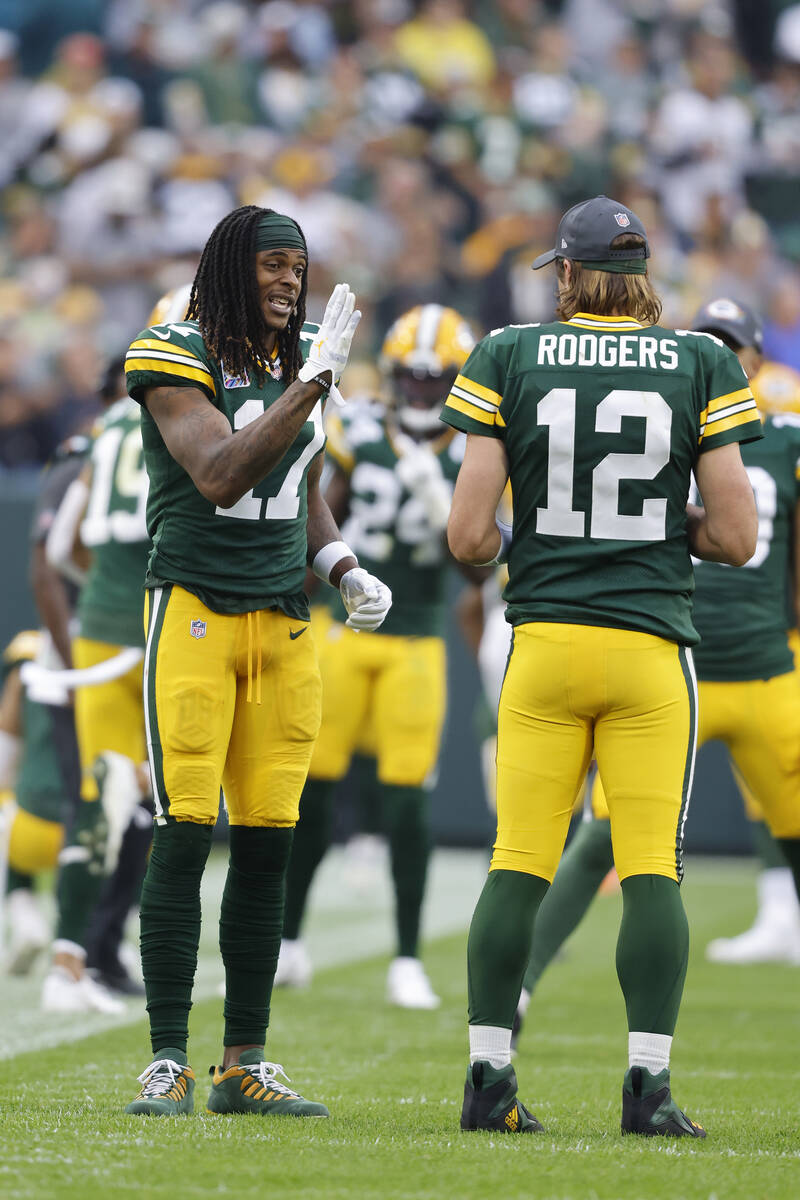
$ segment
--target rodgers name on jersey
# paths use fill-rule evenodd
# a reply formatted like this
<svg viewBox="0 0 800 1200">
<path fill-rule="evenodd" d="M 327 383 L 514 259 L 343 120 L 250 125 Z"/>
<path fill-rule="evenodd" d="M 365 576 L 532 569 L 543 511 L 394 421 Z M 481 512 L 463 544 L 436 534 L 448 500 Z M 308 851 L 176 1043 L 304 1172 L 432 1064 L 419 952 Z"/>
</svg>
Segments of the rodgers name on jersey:
<svg viewBox="0 0 800 1200">
<path fill-rule="evenodd" d="M 228 509 L 215 506 L 202 496 L 187 473 L 172 458 L 149 411 L 142 406 L 141 421 L 145 460 L 150 482 L 147 518 L 152 545 L 147 574 L 147 587 L 176 583 L 199 597 L 213 612 L 237 613 L 277 607 L 292 617 L 308 620 L 308 605 L 303 590 L 306 566 L 307 474 L 312 461 L 325 445 L 321 406 L 319 402 L 276 468 Z M 125 359 L 128 393 L 142 405 L 148 387 L 198 387 L 227 418 L 233 430 L 241 430 L 264 413 L 286 390 L 280 359 L 274 356 L 266 366 L 262 385 L 247 375 L 234 378 L 208 350 L 196 322 L 185 321 L 147 328 L 133 342 Z M 304 358 L 319 326 L 306 322 L 300 336 Z"/>
<path fill-rule="evenodd" d="M 88 460 L 91 467 L 91 481 L 86 513 L 80 527 L 81 541 L 92 551 L 92 562 L 77 605 L 82 637 L 115 645 L 143 646 L 143 589 L 150 544 L 146 523 L 148 479 L 144 464 L 139 408 L 134 401 L 126 398 L 117 402 L 108 412 L 89 449 Z"/>
<path fill-rule="evenodd" d="M 342 528 L 342 535 L 358 557 L 361 566 L 380 577 L 392 589 L 393 605 L 379 632 L 404 636 L 443 636 L 445 627 L 445 589 L 448 558 L 443 529 L 433 528 L 422 501 L 411 494 L 400 480 L 397 469 L 403 454 L 403 441 L 394 430 L 390 415 L 378 405 L 359 405 L 355 410 L 329 418 L 327 452 L 349 479 L 350 489 L 349 515 Z M 430 445 L 451 492 L 464 452 L 465 437 L 446 432 Z M 332 595 L 332 609 L 338 620 L 346 616 L 337 595 Z"/>
<path fill-rule="evenodd" d="M 742 447 L 742 458 L 755 496 L 758 513 L 758 539 L 755 553 L 743 568 L 733 569 L 723 564 L 704 562 L 695 563 L 694 621 L 702 640 L 693 653 L 699 680 L 713 682 L 765 679 L 793 670 L 794 662 L 786 631 L 796 623 L 796 615 L 789 611 L 790 573 L 793 556 L 796 506 L 800 497 L 800 415 L 788 413 L 768 417 L 763 425 L 764 439 Z"/>
<path fill-rule="evenodd" d="M 444 407 L 442 418 L 459 430 L 503 439 L 512 468 L 515 535 L 509 555 L 509 582 L 504 592 L 510 622 L 551 621 L 628 628 L 686 644 L 698 641 L 691 619 L 692 571 L 685 528 L 689 474 L 699 454 L 731 442 L 761 438 L 760 420 L 746 377 L 734 354 L 713 336 L 638 324 L 634 319 L 577 313 L 569 322 L 499 328 L 480 342 L 462 368 Z"/>
</svg>

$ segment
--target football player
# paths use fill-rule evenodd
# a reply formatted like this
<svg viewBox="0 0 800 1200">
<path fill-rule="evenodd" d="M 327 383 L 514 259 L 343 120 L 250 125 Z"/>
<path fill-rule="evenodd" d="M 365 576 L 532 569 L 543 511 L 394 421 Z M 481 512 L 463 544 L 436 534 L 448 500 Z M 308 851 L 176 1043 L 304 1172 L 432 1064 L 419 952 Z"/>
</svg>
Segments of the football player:
<svg viewBox="0 0 800 1200">
<path fill-rule="evenodd" d="M 722 297 L 699 310 L 692 327 L 715 336 L 734 349 L 753 380 L 753 390 L 765 419 L 763 440 L 742 446 L 742 459 L 755 496 L 760 521 L 756 552 L 742 570 L 730 571 L 714 564 L 697 563 L 694 620 L 702 641 L 695 651 L 699 690 L 699 743 L 716 737 L 726 743 L 752 819 L 765 821 L 777 836 L 777 844 L 765 827 L 756 826 L 758 846 L 765 866 L 761 882 L 761 924 L 738 939 L 712 941 L 709 956 L 716 961 L 757 961 L 790 953 L 797 898 L 786 894 L 786 863 L 783 837 L 800 805 L 800 680 L 786 628 L 797 616 L 787 616 L 785 604 L 798 531 L 800 444 L 799 389 L 789 386 L 783 369 L 761 364 L 761 327 L 756 317 L 743 305 Z M 601 782 L 595 779 L 589 811 L 565 855 L 552 888 L 538 915 L 518 1016 L 523 1017 L 540 976 L 584 914 L 614 858 L 607 804 Z"/>
<path fill-rule="evenodd" d="M 347 539 L 364 564 L 391 585 L 394 605 L 378 632 L 358 635 L 344 627 L 345 611 L 335 596 L 331 608 L 332 622 L 317 630 L 323 686 L 322 723 L 303 794 L 287 880 L 287 902 L 277 982 L 301 986 L 310 982 L 311 966 L 300 932 L 310 884 L 330 841 L 333 792 L 345 775 L 368 724 L 376 758 L 383 820 L 388 837 L 396 904 L 397 952 L 387 977 L 387 999 L 402 1007 L 429 1009 L 440 1004 L 418 955 L 420 921 L 430 844 L 427 783 L 436 767 L 446 699 L 445 647 L 447 551 L 443 537 L 465 438 L 443 427 L 439 418 L 441 404 L 475 341 L 468 325 L 454 309 L 427 303 L 400 316 L 387 333 L 380 356 L 388 407 L 367 403 L 329 421 L 327 450 L 335 468 L 325 496 Z"/>
<path fill-rule="evenodd" d="M 209 1112 L 326 1117 L 326 1106 L 303 1098 L 280 1079 L 281 1069 L 263 1057 L 270 998 L 280 943 L 286 870 L 300 798 L 320 720 L 320 679 L 303 586 L 306 564 L 341 592 L 351 626 L 371 630 L 382 623 L 392 599 L 388 588 L 362 568 L 341 537 L 319 487 L 324 440 L 321 402 L 338 384 L 360 316 L 347 284 L 335 286 L 320 327 L 305 324 L 308 256 L 305 238 L 294 219 L 267 209 L 244 205 L 222 218 L 205 245 L 192 289 L 187 320 L 152 326 L 137 336 L 127 355 L 128 392 L 140 404 L 145 463 L 149 478 L 148 527 L 153 540 L 146 577 L 145 715 L 156 816 L 154 839 L 141 900 L 141 947 L 153 1056 L 127 1113 L 170 1116 L 192 1110 L 194 1077 L 187 1060 L 188 1019 L 200 932 L 200 888 L 223 788 L 229 817 L 230 862 L 220 913 L 220 946 L 225 969 L 224 1048 L 207 1103 Z"/>
<path fill-rule="evenodd" d="M 737 357 L 719 341 L 659 327 L 660 302 L 647 277 L 648 239 L 637 215 L 611 199 L 598 197 L 572 207 L 559 223 L 555 249 L 535 260 L 536 269 L 555 261 L 559 296 L 557 322 L 494 330 L 470 355 L 443 410 L 446 421 L 469 434 L 447 529 L 452 551 L 470 564 L 497 561 L 507 542 L 496 523 L 496 508 L 509 477 L 514 501 L 514 530 L 509 552 L 508 619 L 515 628 L 498 716 L 498 830 L 490 872 L 472 919 L 468 948 L 470 1061 L 464 1091 L 461 1128 L 532 1132 L 542 1127 L 520 1101 L 511 1060 L 511 1032 L 536 914 L 558 866 L 574 801 L 594 755 L 606 784 L 623 905 L 616 965 L 627 1008 L 629 1037 L 621 1122 L 623 1133 L 702 1137 L 705 1130 L 684 1115 L 670 1095 L 669 1057 L 688 959 L 688 928 L 680 896 L 683 826 L 694 764 L 696 696 L 690 646 L 698 641 L 691 619 L 692 554 L 711 561 L 741 564 L 755 551 L 758 518 L 738 443 L 762 437 L 758 411 Z M 800 810 L 782 831 L 792 854 L 800 849 Z M 693 469 L 706 507 L 686 506 Z"/>
</svg>

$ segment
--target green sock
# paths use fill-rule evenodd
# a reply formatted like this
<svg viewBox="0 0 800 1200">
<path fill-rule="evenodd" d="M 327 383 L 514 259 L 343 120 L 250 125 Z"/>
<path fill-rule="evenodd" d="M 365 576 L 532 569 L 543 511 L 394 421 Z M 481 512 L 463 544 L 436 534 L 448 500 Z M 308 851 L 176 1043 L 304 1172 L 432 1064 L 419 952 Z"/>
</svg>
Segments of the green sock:
<svg viewBox="0 0 800 1200">
<path fill-rule="evenodd" d="M 299 937 L 310 887 L 315 873 L 330 843 L 332 818 L 332 799 L 336 781 L 307 778 L 300 801 L 298 822 L 295 828 L 288 869 L 286 875 L 283 938 L 294 940 Z"/>
<path fill-rule="evenodd" d="M 516 1010 L 530 946 L 537 910 L 549 886 L 546 880 L 538 876 L 507 870 L 490 871 L 473 915 L 469 934 L 468 959 L 469 1023 L 511 1028 Z"/>
<path fill-rule="evenodd" d="M 607 873 L 613 865 L 613 853 L 609 820 L 598 819 L 581 822 L 562 858 L 552 885 L 544 899 L 536 916 L 530 960 L 524 977 L 523 986 L 532 993 L 544 971 L 563 944 L 579 924 Z"/>
<path fill-rule="evenodd" d="M 16 890 L 35 890 L 35 881 L 32 875 L 17 870 L 10 865 L 7 866 L 6 881 L 6 892 L 9 893 Z"/>
<path fill-rule="evenodd" d="M 353 759 L 350 773 L 354 786 L 354 805 L 357 827 L 362 834 L 381 835 L 385 832 L 382 810 L 382 786 L 377 779 L 377 764 L 375 759 L 357 754 Z"/>
<path fill-rule="evenodd" d="M 292 847 L 293 828 L 231 826 L 230 831 L 230 862 L 220 910 L 220 946 L 226 977 L 224 1046 L 264 1045 L 268 1023 L 271 993 L 280 946 L 283 918 L 285 874 Z"/>
<path fill-rule="evenodd" d="M 105 863 L 107 823 L 102 805 L 99 800 L 90 801 L 80 800 L 75 822 L 67 843 L 59 854 L 59 871 L 56 890 L 57 911 L 56 940 L 65 940 L 84 947 L 89 922 L 105 880 Z"/>
<path fill-rule="evenodd" d="M 430 837 L 427 816 L 428 798 L 424 788 L 383 784 L 382 789 L 382 804 L 385 826 L 389 842 L 396 906 L 397 952 L 399 956 L 416 957 L 418 952 L 419 930 L 430 849 Z"/>
<path fill-rule="evenodd" d="M 776 838 L 776 842 L 785 857 L 786 861 L 792 872 L 797 893 L 800 899 L 800 838 Z"/>
<path fill-rule="evenodd" d="M 782 850 L 780 841 L 773 837 L 766 823 L 761 821 L 752 822 L 753 839 L 755 852 L 760 861 L 762 869 L 786 868 L 789 864 L 785 855 Z"/>
<path fill-rule="evenodd" d="M 142 964 L 153 1052 L 168 1046 L 187 1052 L 188 1020 L 201 926 L 200 884 L 212 842 L 213 827 L 188 821 L 169 821 L 164 825 L 155 824 L 152 850 L 142 890 L 140 923 Z"/>
<path fill-rule="evenodd" d="M 687 969 L 689 945 L 689 932 L 678 883 L 664 876 L 650 875 L 634 875 L 622 881 L 623 911 L 616 956 L 618 978 L 625 998 L 629 1030 L 670 1035 L 674 1033 Z"/>
</svg>

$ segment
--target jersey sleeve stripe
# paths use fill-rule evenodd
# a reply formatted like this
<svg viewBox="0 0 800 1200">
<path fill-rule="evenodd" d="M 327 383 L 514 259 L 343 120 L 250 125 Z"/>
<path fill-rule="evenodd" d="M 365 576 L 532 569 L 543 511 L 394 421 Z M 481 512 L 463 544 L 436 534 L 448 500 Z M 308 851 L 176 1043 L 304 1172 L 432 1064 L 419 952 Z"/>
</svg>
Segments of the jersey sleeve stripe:
<svg viewBox="0 0 800 1200">
<path fill-rule="evenodd" d="M 729 406 L 710 415 L 707 415 L 709 410 L 705 410 L 704 419 L 701 419 L 701 431 L 709 426 L 714 425 L 718 422 L 743 412 L 751 413 L 754 417 L 759 415 L 757 407 L 754 401 L 745 401 L 738 404 Z"/>
<path fill-rule="evenodd" d="M 505 423 L 497 410 L 487 411 L 456 395 L 451 392 L 445 404 L 445 408 L 453 409 L 476 421 L 489 426 L 504 426 Z"/>
<path fill-rule="evenodd" d="M 131 344 L 130 349 L 132 351 L 146 350 L 163 351 L 181 354 L 182 356 L 193 359 L 198 362 L 200 361 L 191 349 L 181 344 L 175 344 L 166 339 L 159 339 L 139 338 Z"/>
<path fill-rule="evenodd" d="M 752 400 L 755 406 L 755 402 L 751 390 L 749 386 L 715 398 L 709 401 L 708 408 L 709 414 L 717 412 L 718 410 L 748 399 Z"/>
<path fill-rule="evenodd" d="M 454 387 L 458 387 L 471 395 L 492 403 L 498 407 L 503 398 L 502 395 L 483 385 L 469 379 L 459 373 L 454 382 Z"/>
<path fill-rule="evenodd" d="M 126 359 L 126 372 L 142 371 L 167 376 L 177 376 L 199 382 L 206 386 L 216 395 L 216 388 L 212 377 L 208 372 L 174 363 L 170 363 L 167 367 L 162 361 L 145 358 Z"/>
<path fill-rule="evenodd" d="M 497 411 L 496 405 L 492 403 L 479 398 L 454 385 L 451 387 L 451 394 L 460 398 L 488 412 L 493 413 Z"/>
<path fill-rule="evenodd" d="M 211 378 L 211 373 L 201 361 L 192 356 L 161 350 L 140 350 L 133 348 L 126 353 L 126 362 L 130 359 L 145 358 L 152 360 L 156 360 L 188 366 L 205 373 Z"/>
<path fill-rule="evenodd" d="M 758 424 L 760 429 L 760 416 L 749 407 L 747 409 L 722 420 L 710 422 L 703 428 L 699 439 L 700 443 L 706 438 L 711 438 L 719 434 L 724 433 L 741 425 L 749 423 Z"/>
</svg>

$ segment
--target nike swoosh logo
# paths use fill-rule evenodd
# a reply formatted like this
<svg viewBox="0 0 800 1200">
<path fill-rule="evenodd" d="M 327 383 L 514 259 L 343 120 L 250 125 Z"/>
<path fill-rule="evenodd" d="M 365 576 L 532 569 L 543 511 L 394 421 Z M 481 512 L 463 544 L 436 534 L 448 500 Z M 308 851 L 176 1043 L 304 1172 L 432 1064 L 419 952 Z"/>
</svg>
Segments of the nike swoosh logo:
<svg viewBox="0 0 800 1200">
<path fill-rule="evenodd" d="M 289 632 L 290 639 L 294 640 L 303 634 L 309 626 L 304 626 L 298 630 Z"/>
<path fill-rule="evenodd" d="M 151 332 L 155 334 L 158 338 L 165 341 L 170 340 L 171 332 L 167 332 L 166 334 L 161 334 L 157 328 L 151 327 Z"/>
</svg>

